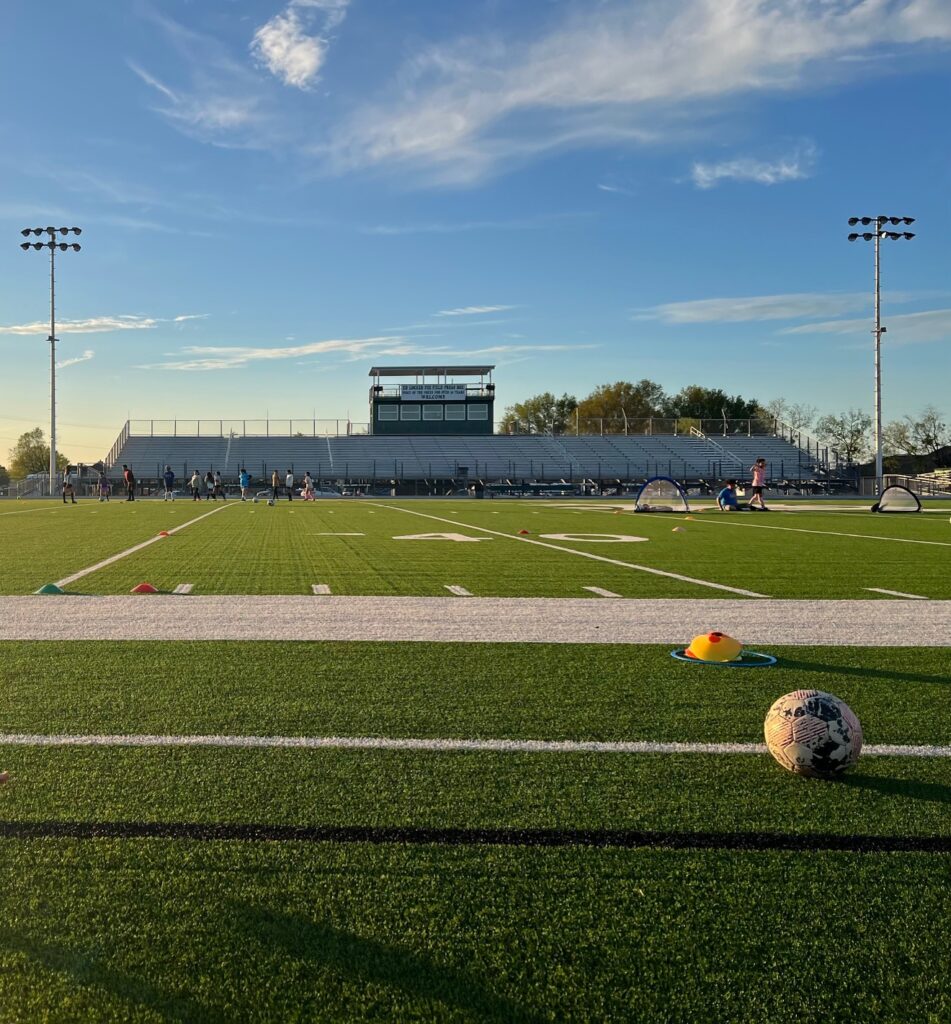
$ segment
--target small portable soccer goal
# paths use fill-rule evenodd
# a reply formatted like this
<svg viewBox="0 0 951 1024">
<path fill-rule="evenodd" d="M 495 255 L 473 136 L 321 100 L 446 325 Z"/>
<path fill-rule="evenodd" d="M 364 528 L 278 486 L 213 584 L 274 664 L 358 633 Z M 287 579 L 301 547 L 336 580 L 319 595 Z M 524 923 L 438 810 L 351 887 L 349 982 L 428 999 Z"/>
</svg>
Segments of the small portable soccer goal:
<svg viewBox="0 0 951 1024">
<path fill-rule="evenodd" d="M 685 513 L 690 511 L 686 495 L 680 484 L 668 477 L 655 477 L 643 484 L 635 500 L 634 512 L 666 512 Z"/>
<path fill-rule="evenodd" d="M 883 490 L 878 500 L 871 508 L 871 512 L 890 513 L 913 513 L 920 512 L 922 507 L 918 496 L 906 487 L 899 485 L 891 485 Z"/>
</svg>

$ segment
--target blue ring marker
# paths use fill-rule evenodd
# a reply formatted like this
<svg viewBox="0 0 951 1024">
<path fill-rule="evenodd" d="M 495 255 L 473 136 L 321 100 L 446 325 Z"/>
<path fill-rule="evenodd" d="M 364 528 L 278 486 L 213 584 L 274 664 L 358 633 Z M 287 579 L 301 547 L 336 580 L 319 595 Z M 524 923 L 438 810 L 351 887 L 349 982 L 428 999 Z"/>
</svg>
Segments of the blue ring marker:
<svg viewBox="0 0 951 1024">
<path fill-rule="evenodd" d="M 686 649 L 681 648 L 670 652 L 671 657 L 684 662 L 717 667 L 736 668 L 745 668 L 768 667 L 777 663 L 777 657 L 759 652 L 747 651 L 742 652 L 740 660 L 722 662 L 705 660 L 687 656 Z M 746 658 L 755 658 L 760 660 L 752 661 L 745 661 Z"/>
</svg>

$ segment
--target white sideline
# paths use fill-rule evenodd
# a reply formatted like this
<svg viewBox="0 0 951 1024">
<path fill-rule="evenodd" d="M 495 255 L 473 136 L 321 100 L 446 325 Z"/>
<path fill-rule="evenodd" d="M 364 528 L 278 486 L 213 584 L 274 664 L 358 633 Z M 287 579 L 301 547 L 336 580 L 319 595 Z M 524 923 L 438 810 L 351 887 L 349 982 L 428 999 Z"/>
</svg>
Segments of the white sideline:
<svg viewBox="0 0 951 1024">
<path fill-rule="evenodd" d="M 158 534 L 149 539 L 77 572 L 57 581 L 56 586 L 63 587 L 145 548 L 159 541 L 167 538 Z M 168 535 L 173 535 L 197 522 L 231 506 L 230 504 L 224 504 L 212 510 L 167 531 Z"/>
<path fill-rule="evenodd" d="M 621 567 L 727 592 L 755 598 L 765 598 L 767 595 L 637 564 L 625 562 L 586 551 L 569 548 L 547 542 L 469 524 L 459 524 L 455 521 L 405 508 L 380 504 L 379 507 L 410 514 L 459 527 L 463 525 L 466 529 L 470 529 L 515 541 L 527 543 Z"/>
<path fill-rule="evenodd" d="M 331 594 L 331 587 L 327 584 L 316 583 L 318 584 L 312 584 L 312 591 L 314 595 L 322 596 Z"/>
<path fill-rule="evenodd" d="M 874 540 L 934 546 L 940 546 L 951 547 L 951 542 L 944 542 L 936 541 L 862 534 L 848 533 L 838 531 L 816 530 L 801 528 L 773 526 L 762 523 L 753 523 L 745 519 L 741 522 L 736 520 L 732 514 L 725 514 L 706 515 L 695 522 L 709 524 L 734 526 L 811 534 L 830 537 L 844 537 L 868 540 Z"/>
<path fill-rule="evenodd" d="M 461 585 L 444 585 L 445 589 L 456 596 L 465 597 L 472 597 L 471 592 Z"/>
<path fill-rule="evenodd" d="M 927 596 L 918 595 L 879 588 L 862 588 L 867 591 L 886 595 L 901 598 L 917 600 L 928 600 Z"/>
<path fill-rule="evenodd" d="M 716 628 L 739 638 L 748 649 L 769 651 L 772 645 L 820 645 L 886 647 L 951 647 L 951 600 L 908 601 L 871 599 L 836 601 L 785 600 L 755 601 L 733 598 L 628 599 L 467 597 L 333 596 L 315 603 L 310 595 L 191 595 L 186 603 L 171 595 L 63 595 L 0 596 L 0 640 L 295 640 L 480 643 L 686 644 L 695 635 Z M 684 666 L 684 671 L 705 673 L 731 671 Z"/>
<path fill-rule="evenodd" d="M 747 742 L 704 743 L 700 742 L 607 741 L 516 739 L 490 739 L 309 736 L 118 734 L 50 734 L 0 733 L 0 746 L 73 747 L 168 747 L 340 749 L 451 752 L 549 753 L 759 755 L 767 753 L 766 744 Z M 863 746 L 862 754 L 868 756 L 893 756 L 923 758 L 951 758 L 951 746 L 923 745 L 874 744 Z"/>
<path fill-rule="evenodd" d="M 183 583 L 176 586 L 173 591 L 174 594 L 182 595 L 186 595 L 191 593 L 193 589 L 193 584 L 189 583 Z"/>
<path fill-rule="evenodd" d="M 621 595 L 603 588 L 595 586 L 584 586 L 583 589 L 602 597 L 609 598 L 619 598 Z"/>
</svg>

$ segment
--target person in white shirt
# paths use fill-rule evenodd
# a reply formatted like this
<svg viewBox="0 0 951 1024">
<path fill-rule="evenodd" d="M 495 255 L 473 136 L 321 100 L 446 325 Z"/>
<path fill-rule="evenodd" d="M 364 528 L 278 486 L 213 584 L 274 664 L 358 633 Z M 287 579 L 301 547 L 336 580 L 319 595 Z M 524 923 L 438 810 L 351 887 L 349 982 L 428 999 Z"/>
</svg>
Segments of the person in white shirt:
<svg viewBox="0 0 951 1024">
<path fill-rule="evenodd" d="M 293 495 L 295 480 L 292 472 L 289 468 L 286 473 L 285 482 L 286 491 L 289 500 L 293 500 Z"/>
</svg>

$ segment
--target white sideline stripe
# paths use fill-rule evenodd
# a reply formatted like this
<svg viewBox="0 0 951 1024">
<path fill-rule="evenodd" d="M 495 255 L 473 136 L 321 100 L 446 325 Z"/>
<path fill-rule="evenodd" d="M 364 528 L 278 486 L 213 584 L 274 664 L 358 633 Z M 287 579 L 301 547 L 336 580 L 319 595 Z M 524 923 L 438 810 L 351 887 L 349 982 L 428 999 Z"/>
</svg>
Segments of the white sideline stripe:
<svg viewBox="0 0 951 1024">
<path fill-rule="evenodd" d="M 703 743 L 699 742 L 615 741 L 556 740 L 307 736 L 203 735 L 131 734 L 50 734 L 0 733 L 0 746 L 73 747 L 187 747 L 395 750 L 448 752 L 481 751 L 507 753 L 563 753 L 761 755 L 767 752 L 766 744 L 746 742 Z M 896 756 L 922 758 L 951 758 L 951 746 L 885 744 L 864 746 L 861 754 L 869 756 Z"/>
<path fill-rule="evenodd" d="M 174 594 L 187 595 L 193 590 L 193 584 L 189 583 L 183 583 L 176 586 L 173 591 Z"/>
<path fill-rule="evenodd" d="M 23 514 L 35 512 L 47 512 L 60 511 L 56 508 L 42 508 L 22 509 L 10 512 L 6 512 L 0 513 L 0 516 L 5 516 Z M 78 502 L 77 504 L 83 505 L 87 503 L 86 502 Z M 52 500 L 49 504 L 53 504 Z"/>
<path fill-rule="evenodd" d="M 928 600 L 927 596 L 918 595 L 879 588 L 862 588 L 867 591 L 902 598 L 920 600 Z"/>
<path fill-rule="evenodd" d="M 553 544 L 465 523 L 466 528 L 521 542 L 532 544 L 617 566 L 690 583 L 747 597 L 765 598 L 767 595 L 691 577 L 637 564 L 620 561 L 590 552 L 567 548 Z M 410 514 L 456 526 L 455 521 L 409 509 L 381 504 L 379 507 Z"/>
<path fill-rule="evenodd" d="M 366 535 L 363 533 L 347 533 L 325 532 L 318 532 L 312 535 L 319 536 L 351 537 L 361 537 Z"/>
<path fill-rule="evenodd" d="M 120 560 L 157 542 L 167 538 L 157 535 L 145 541 L 60 580 L 56 581 L 56 586 L 63 587 Z M 233 506 L 229 503 L 218 506 L 212 510 L 167 531 L 170 536 L 203 519 Z"/>
<path fill-rule="evenodd" d="M 766 525 L 761 523 L 741 522 L 717 516 L 705 516 L 695 521 L 711 524 L 775 530 L 786 532 L 796 532 L 831 537 L 843 537 L 925 545 L 951 547 L 951 542 L 947 542 L 851 533 L 832 531 Z"/>
<path fill-rule="evenodd" d="M 321 584 L 312 584 L 312 591 L 314 595 L 331 595 L 331 589 L 329 585 L 325 584 Z"/>
<path fill-rule="evenodd" d="M 586 586 L 582 588 L 597 595 L 607 598 L 618 598 L 622 595 L 618 594 L 600 587 L 592 586 Z"/>
<path fill-rule="evenodd" d="M 464 597 L 469 597 L 474 596 L 467 589 L 459 585 L 444 585 L 445 589 L 449 590 L 453 595 Z"/>
</svg>

